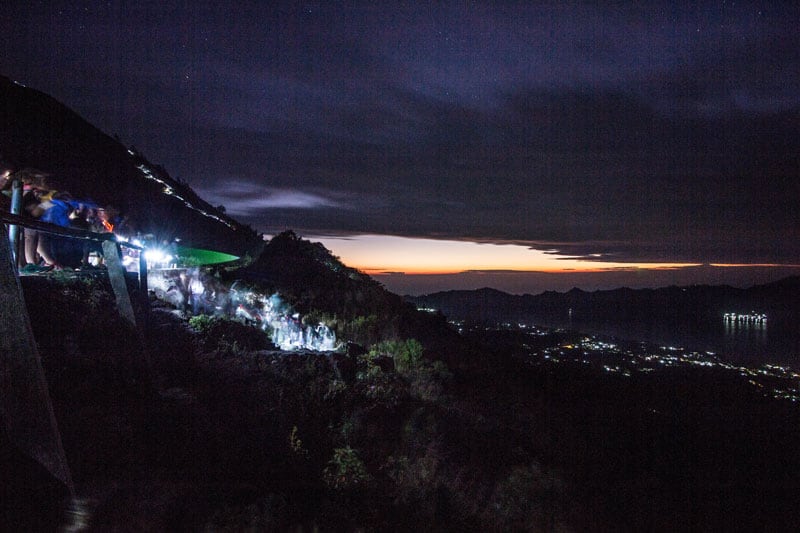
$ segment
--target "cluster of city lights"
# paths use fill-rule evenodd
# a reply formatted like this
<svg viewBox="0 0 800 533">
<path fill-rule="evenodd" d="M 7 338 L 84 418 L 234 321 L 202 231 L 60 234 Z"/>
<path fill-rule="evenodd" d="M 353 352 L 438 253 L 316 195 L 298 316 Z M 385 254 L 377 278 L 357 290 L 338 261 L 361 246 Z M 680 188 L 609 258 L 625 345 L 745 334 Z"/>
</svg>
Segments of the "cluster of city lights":
<svg viewBox="0 0 800 533">
<path fill-rule="evenodd" d="M 643 346 L 640 350 L 626 350 L 612 348 L 613 344 L 599 350 L 603 356 L 614 356 L 621 360 L 617 364 L 604 363 L 603 368 L 607 372 L 617 373 L 630 378 L 633 372 L 656 372 L 660 368 L 681 366 L 715 368 L 727 372 L 735 373 L 747 379 L 748 382 L 775 398 L 785 399 L 794 402 L 800 401 L 800 374 L 784 366 L 765 364 L 758 368 L 737 365 L 721 360 L 713 353 L 688 351 L 681 347 L 664 346 L 654 349 Z M 560 346 L 558 352 L 564 360 L 566 356 L 573 355 L 578 350 L 581 356 L 590 355 L 589 350 L 595 350 L 600 344 L 593 337 L 586 338 L 577 345 L 572 347 L 573 354 L 570 354 L 565 346 Z M 585 364 L 591 364 L 591 361 L 581 357 L 580 361 Z M 781 387 L 776 387 L 776 383 L 780 383 Z M 553 361 L 552 355 L 548 360 Z M 543 350 L 547 354 L 550 350 Z M 569 357 L 570 360 L 574 360 L 574 357 Z"/>
<path fill-rule="evenodd" d="M 534 366 L 542 364 L 576 364 L 596 368 L 602 372 L 630 378 L 639 373 L 645 374 L 662 371 L 668 368 L 694 367 L 717 370 L 739 376 L 758 389 L 761 394 L 793 402 L 800 402 L 800 372 L 781 365 L 766 364 L 753 368 L 724 361 L 719 358 L 716 353 L 708 351 L 691 351 L 679 346 L 653 346 L 646 343 L 630 343 L 624 347 L 591 335 L 581 335 L 566 341 L 554 341 L 552 347 L 534 348 L 527 344 L 521 344 L 527 351 L 527 363 Z M 480 328 L 487 331 L 500 329 L 522 331 L 533 338 L 556 334 L 563 335 L 568 333 L 561 329 L 554 329 L 518 323 L 504 323 L 494 327 Z M 463 330 L 467 327 L 462 323 L 458 326 Z M 752 314 L 758 317 L 767 316 Z"/>
</svg>

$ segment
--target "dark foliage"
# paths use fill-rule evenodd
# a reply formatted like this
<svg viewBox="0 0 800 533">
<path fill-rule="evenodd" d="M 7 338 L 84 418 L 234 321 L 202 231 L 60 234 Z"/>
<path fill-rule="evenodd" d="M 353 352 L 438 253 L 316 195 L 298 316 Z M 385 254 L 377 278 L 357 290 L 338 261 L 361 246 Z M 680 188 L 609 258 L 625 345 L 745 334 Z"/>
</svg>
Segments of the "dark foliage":
<svg viewBox="0 0 800 533">
<path fill-rule="evenodd" d="M 217 529 L 456 530 L 654 530 L 789 529 L 800 522 L 795 484 L 800 468 L 794 451 L 800 444 L 800 415 L 794 405 L 762 396 L 757 389 L 710 371 L 671 370 L 634 378 L 613 377 L 579 366 L 531 366 L 509 353 L 514 341 L 484 349 L 482 357 L 450 348 L 473 364 L 450 367 L 409 339 L 382 343 L 351 354 L 288 353 L 255 349 L 257 344 L 220 350 L 219 338 L 248 338 L 240 324 L 196 318 L 192 328 L 181 314 L 155 302 L 143 324 L 151 369 L 142 363 L 142 344 L 109 307 L 112 300 L 103 280 L 25 278 L 25 290 L 64 443 L 86 520 L 96 529 L 189 530 Z"/>
<path fill-rule="evenodd" d="M 415 341 L 384 343 L 371 353 L 350 356 L 258 350 L 258 341 L 238 323 L 196 316 L 191 326 L 178 313 L 156 304 L 147 317 L 146 349 L 153 366 L 144 365 L 142 347 L 131 330 L 108 308 L 113 302 L 104 281 L 103 280 L 25 278 L 26 291 L 67 455 L 88 519 L 94 528 L 183 529 L 262 527 L 268 529 L 331 527 L 338 529 L 421 528 L 439 530 L 492 528 L 521 519 L 518 496 L 552 474 L 530 468 L 535 462 L 513 447 L 525 440 L 510 436 L 502 423 L 486 423 L 480 409 L 455 399 L 456 379 L 444 364 L 420 358 L 422 346 Z M 500 517 L 490 495 L 510 499 Z M 50 335 L 68 339 L 79 330 L 81 334 L 64 344 L 49 341 Z M 396 359 L 400 370 L 376 362 L 380 358 Z M 221 349 L 224 338 L 236 340 L 237 349 Z M 342 372 L 349 359 L 355 371 Z"/>
<path fill-rule="evenodd" d="M 200 314 L 189 318 L 189 325 L 200 334 L 198 342 L 201 349 L 213 352 L 229 352 L 233 354 L 242 352 L 266 349 L 275 349 L 267 334 L 260 329 L 233 319 Z"/>
</svg>

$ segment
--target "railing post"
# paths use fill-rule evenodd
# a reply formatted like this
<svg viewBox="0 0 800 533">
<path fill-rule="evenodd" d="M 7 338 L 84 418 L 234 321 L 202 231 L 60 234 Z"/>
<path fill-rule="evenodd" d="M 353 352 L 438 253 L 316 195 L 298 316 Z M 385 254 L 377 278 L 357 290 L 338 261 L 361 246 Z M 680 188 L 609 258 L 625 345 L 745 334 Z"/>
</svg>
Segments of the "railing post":
<svg viewBox="0 0 800 533">
<path fill-rule="evenodd" d="M 148 294 L 148 282 L 147 275 L 148 277 L 147 262 L 145 256 L 145 249 L 141 248 L 139 254 L 139 281 L 140 289 L 146 298 Z"/>
<path fill-rule="evenodd" d="M 104 258 L 108 273 L 109 279 L 115 296 L 118 311 L 122 317 L 136 327 L 136 321 L 133 310 L 125 279 L 125 270 L 121 262 L 120 257 L 119 244 L 114 240 L 109 239 L 102 242 Z"/>
<path fill-rule="evenodd" d="M 11 208 L 10 213 L 17 215 L 21 214 L 23 185 L 20 179 L 15 179 L 12 183 L 12 191 Z M 20 227 L 15 224 L 9 224 L 9 237 L 11 252 L 16 263 L 17 261 L 17 254 L 19 250 L 19 243 Z"/>
<path fill-rule="evenodd" d="M 134 327 L 138 336 L 139 344 L 141 348 L 143 360 L 151 378 L 153 373 L 151 360 L 147 350 L 147 340 L 142 331 L 138 326 L 135 317 L 125 278 L 125 269 L 122 264 L 120 257 L 120 244 L 115 240 L 108 239 L 102 242 L 104 258 L 110 282 L 115 295 L 117 308 L 120 315 Z"/>
</svg>

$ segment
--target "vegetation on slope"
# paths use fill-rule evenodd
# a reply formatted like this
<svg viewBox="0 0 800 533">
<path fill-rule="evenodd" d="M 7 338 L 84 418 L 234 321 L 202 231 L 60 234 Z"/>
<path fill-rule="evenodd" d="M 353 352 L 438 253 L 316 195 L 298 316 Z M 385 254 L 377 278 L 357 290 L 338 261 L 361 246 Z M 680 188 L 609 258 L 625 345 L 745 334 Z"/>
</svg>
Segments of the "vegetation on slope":
<svg viewBox="0 0 800 533">
<path fill-rule="evenodd" d="M 800 466 L 794 450 L 800 445 L 800 415 L 795 405 L 762 396 L 757 388 L 706 370 L 671 369 L 634 377 L 613 376 L 579 365 L 536 365 L 508 354 L 513 347 L 472 345 L 449 329 L 440 317 L 418 313 L 369 279 L 335 261 L 325 249 L 286 233 L 269 244 L 254 268 L 231 275 L 278 291 L 300 310 L 334 319 L 344 333 L 348 323 L 368 324 L 364 308 L 379 326 L 383 320 L 395 321 L 392 330 L 379 330 L 361 350 L 333 354 L 271 351 L 263 335 L 236 322 L 199 315 L 191 318 L 154 300 L 148 318 L 139 307 L 144 341 L 115 314 L 108 286 L 102 277 L 88 282 L 66 276 L 24 278 L 24 287 L 67 456 L 80 498 L 71 514 L 99 529 L 170 530 L 314 529 L 355 530 L 581 530 L 788 529 L 800 523 L 800 502 L 793 488 Z M 22 517 L 4 497 L 6 523 Z M 49 515 L 54 523 L 69 517 Z"/>
<path fill-rule="evenodd" d="M 441 362 L 422 358 L 422 345 L 414 340 L 387 341 L 360 355 L 275 352 L 258 348 L 257 341 L 238 322 L 199 317 L 188 321 L 179 313 L 153 301 L 144 347 L 110 308 L 110 294 L 101 280 L 27 278 L 25 288 L 69 463 L 82 501 L 79 511 L 95 528 L 174 529 L 311 528 L 340 529 L 537 529 L 559 521 L 562 483 L 526 452 L 523 440 L 498 421 L 488 418 L 471 398 L 458 398 L 458 377 Z M 142 362 L 145 351 L 152 362 L 151 370 Z M 96 304 L 75 306 L 75 299 Z M 220 349 L 223 338 L 230 349 Z M 54 342 L 56 334 L 66 343 Z"/>
</svg>

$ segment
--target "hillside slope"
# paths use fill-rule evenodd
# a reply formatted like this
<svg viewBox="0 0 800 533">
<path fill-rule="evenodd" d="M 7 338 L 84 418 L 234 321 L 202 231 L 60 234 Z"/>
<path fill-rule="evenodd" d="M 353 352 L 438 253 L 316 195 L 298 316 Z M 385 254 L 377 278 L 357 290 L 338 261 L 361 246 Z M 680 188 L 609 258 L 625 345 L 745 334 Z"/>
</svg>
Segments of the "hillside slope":
<svg viewBox="0 0 800 533">
<path fill-rule="evenodd" d="M 538 460 L 543 452 L 526 434 L 528 425 L 515 421 L 518 414 L 528 419 L 539 400 L 529 397 L 527 377 L 498 368 L 477 372 L 441 364 L 445 355 L 425 345 L 427 356 L 401 360 L 390 342 L 360 354 L 275 351 L 262 331 L 231 320 L 186 320 L 186 315 L 154 300 L 144 321 L 144 345 L 118 315 L 106 312 L 114 300 L 106 279 L 99 275 L 93 281 L 65 276 L 28 276 L 22 280 L 68 461 L 80 500 L 71 504 L 53 493 L 52 481 L 19 468 L 26 482 L 1 482 L 0 521 L 21 530 L 65 528 L 69 519 L 78 519 L 98 530 L 333 530 L 525 530 L 546 528 L 567 519 L 568 489 L 558 475 Z M 363 293 L 364 308 L 386 318 L 398 308 L 401 314 L 390 319 L 398 328 L 430 342 L 438 335 L 446 345 L 453 334 L 441 319 L 418 313 L 368 279 L 348 269 L 328 274 L 315 266 L 313 257 L 329 259 L 317 246 L 287 234 L 268 247 L 255 271 L 283 292 L 307 284 L 308 305 L 325 305 L 323 287 L 344 302 Z M 11 446 L 0 438 L 0 472 L 16 472 Z M 326 312 L 357 313 L 361 307 L 337 306 L 334 300 Z M 385 340 L 396 332 L 377 332 Z M 462 348 L 451 344 L 452 357 Z"/>
<path fill-rule="evenodd" d="M 133 227 L 144 234 L 153 234 L 159 242 L 179 238 L 191 246 L 216 250 L 242 256 L 258 243 L 254 232 L 213 207 L 194 193 L 187 185 L 172 178 L 164 169 L 97 129 L 71 110 L 48 95 L 16 83 L 0 75 L 0 156 L 19 169 L 34 168 L 52 175 L 54 183 L 78 199 L 90 199 L 104 206 L 113 205 L 129 218 Z"/>
<path fill-rule="evenodd" d="M 404 361 L 385 344 L 359 355 L 273 351 L 261 331 L 230 320 L 206 325 L 154 301 L 146 322 L 144 347 L 120 317 L 108 312 L 114 300 L 102 275 L 95 284 L 65 276 L 28 276 L 22 280 L 68 461 L 81 499 L 70 508 L 45 492 L 47 479 L 32 479 L 0 437 L 0 466 L 7 475 L 0 504 L 0 517 L 17 530 L 33 530 L 79 518 L 96 530 L 348 530 L 504 531 L 579 530 L 649 531 L 758 529 L 795 530 L 800 520 L 797 490 L 799 412 L 793 402 L 770 397 L 737 372 L 675 366 L 627 377 L 584 365 L 516 359 L 496 345 L 463 355 L 474 365 L 442 365 L 442 354 L 427 346 L 429 357 Z M 307 305 L 320 305 L 335 292 L 318 298 L 325 284 L 340 283 L 352 294 L 382 290 L 373 283 L 361 284 L 350 270 L 325 274 L 307 253 L 321 248 L 286 234 L 260 259 L 262 280 L 285 292 L 306 285 Z M 384 293 L 384 303 L 366 302 L 364 307 L 382 313 L 393 297 Z M 341 292 L 325 311 L 349 312 L 335 302 L 349 300 Z M 541 342 L 561 343 L 557 336 Z"/>
<path fill-rule="evenodd" d="M 398 296 L 388 291 L 379 283 L 365 274 L 346 266 L 320 243 L 311 243 L 289 231 L 276 236 L 268 242 L 259 256 L 248 266 L 228 274 L 230 280 L 236 279 L 258 285 L 266 293 L 277 292 L 300 314 L 309 318 L 319 318 L 335 329 L 339 338 L 368 346 L 381 341 L 414 338 L 442 358 L 452 353 L 451 363 L 458 363 L 466 350 L 464 341 L 446 322 L 443 316 L 421 312 Z"/>
</svg>

